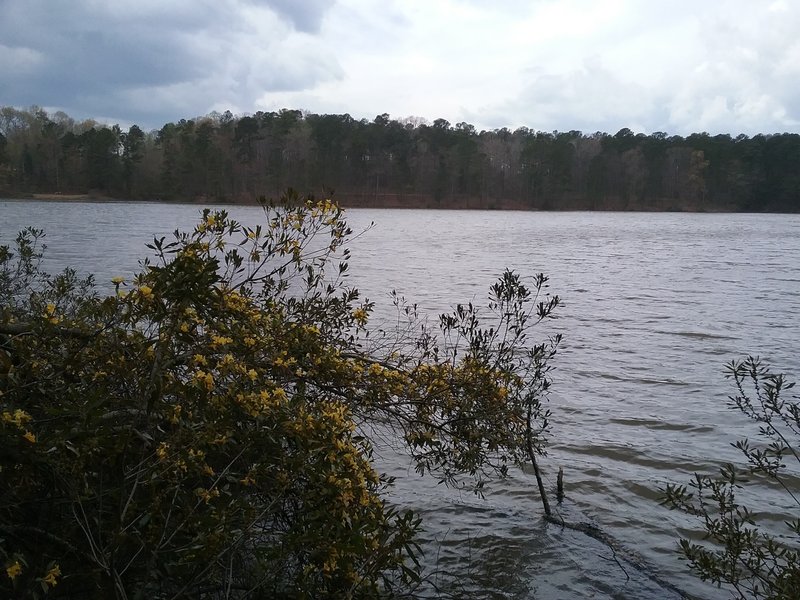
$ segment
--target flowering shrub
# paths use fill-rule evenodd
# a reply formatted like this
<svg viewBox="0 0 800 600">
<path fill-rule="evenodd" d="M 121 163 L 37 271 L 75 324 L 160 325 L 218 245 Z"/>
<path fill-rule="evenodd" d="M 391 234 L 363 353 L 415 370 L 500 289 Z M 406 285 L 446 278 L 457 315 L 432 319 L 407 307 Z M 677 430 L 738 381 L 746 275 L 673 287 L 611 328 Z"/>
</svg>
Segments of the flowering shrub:
<svg viewBox="0 0 800 600">
<path fill-rule="evenodd" d="M 154 241 L 138 275 L 130 281 L 114 278 L 115 294 L 105 297 L 71 271 L 52 277 L 39 270 L 43 233 L 30 229 L 21 233 L 14 248 L 0 247 L 0 561 L 0 595 L 7 597 L 104 597 L 133 598 L 321 596 L 370 597 L 391 592 L 418 580 L 415 515 L 389 507 L 381 493 L 390 482 L 373 468 L 370 432 L 379 429 L 405 444 L 421 472 L 480 490 L 485 477 L 524 461 L 530 448 L 542 453 L 547 414 L 541 403 L 548 386 L 548 364 L 558 340 L 528 348 L 526 330 L 557 307 L 558 297 L 542 297 L 547 279 L 540 275 L 533 284 L 536 297 L 510 272 L 491 289 L 495 326 L 484 330 L 472 305 L 442 316 L 436 333 L 415 322 L 413 311 L 398 304 L 410 323 L 404 333 L 365 334 L 372 305 L 346 284 L 349 230 L 336 204 L 295 199 L 295 207 L 265 208 L 265 223 L 252 229 L 231 220 L 225 212 L 206 211 L 194 230 Z"/>
</svg>

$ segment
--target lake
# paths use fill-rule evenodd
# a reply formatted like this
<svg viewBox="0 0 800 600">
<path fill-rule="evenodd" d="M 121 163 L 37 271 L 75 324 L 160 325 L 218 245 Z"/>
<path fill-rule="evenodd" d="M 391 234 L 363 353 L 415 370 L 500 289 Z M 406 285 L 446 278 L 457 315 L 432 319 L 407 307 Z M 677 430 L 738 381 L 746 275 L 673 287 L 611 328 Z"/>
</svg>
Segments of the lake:
<svg viewBox="0 0 800 600">
<path fill-rule="evenodd" d="M 610 549 L 583 534 L 544 523 L 532 473 L 518 472 L 491 486 L 484 499 L 446 489 L 416 475 L 403 458 L 384 448 L 378 459 L 380 468 L 399 479 L 390 495 L 398 505 L 420 511 L 427 527 L 422 540 L 431 582 L 462 595 L 505 598 L 668 598 L 676 596 L 648 576 L 648 568 L 692 596 L 721 599 L 730 595 L 694 579 L 676 554 L 676 537 L 698 532 L 694 523 L 659 506 L 659 489 L 668 482 L 687 483 L 693 471 L 714 472 L 723 461 L 739 461 L 731 441 L 758 432 L 724 403 L 733 386 L 723 377 L 725 363 L 748 354 L 759 355 L 794 381 L 800 376 L 800 214 L 566 213 L 354 209 L 347 212 L 352 229 L 365 232 L 353 241 L 350 282 L 376 303 L 375 323 L 391 315 L 390 291 L 394 288 L 432 317 L 460 302 L 485 303 L 489 286 L 507 266 L 529 277 L 541 271 L 550 276 L 550 292 L 563 298 L 557 317 L 535 334 L 563 333 L 549 405 L 553 414 L 549 456 L 543 459 L 547 486 L 553 486 L 559 465 L 564 468 L 567 499 L 559 509 L 571 520 L 592 521 L 617 540 L 623 550 L 616 558 Z M 53 271 L 68 266 L 96 275 L 100 286 L 108 286 L 111 276 L 132 274 L 153 236 L 192 226 L 199 217 L 199 206 L 146 203 L 82 203 L 0 200 L 0 243 L 8 243 L 19 228 L 30 225 L 46 230 L 49 249 L 46 266 Z M 792 514 L 779 497 L 760 492 L 769 517 L 778 523 Z M 262 214 L 258 207 L 230 207 L 233 217 L 247 224 L 257 224 Z"/>
</svg>

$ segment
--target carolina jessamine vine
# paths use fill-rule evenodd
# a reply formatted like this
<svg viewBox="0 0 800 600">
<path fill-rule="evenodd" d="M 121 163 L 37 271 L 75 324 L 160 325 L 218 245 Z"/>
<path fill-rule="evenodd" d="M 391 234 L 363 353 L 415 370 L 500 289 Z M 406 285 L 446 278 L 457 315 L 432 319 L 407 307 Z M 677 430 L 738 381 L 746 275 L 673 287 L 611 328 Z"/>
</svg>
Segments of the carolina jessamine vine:
<svg viewBox="0 0 800 600">
<path fill-rule="evenodd" d="M 376 596 L 417 580 L 416 515 L 390 507 L 381 494 L 390 482 L 373 468 L 371 432 L 378 428 L 403 444 L 421 472 L 480 490 L 486 477 L 525 461 L 531 448 L 543 453 L 548 414 L 542 403 L 547 393 L 549 365 L 559 338 L 531 345 L 526 332 L 555 309 L 559 298 L 546 295 L 546 278 L 540 275 L 527 290 L 517 275 L 507 271 L 490 292 L 491 327 L 483 327 L 479 311 L 470 304 L 441 317 L 438 331 L 425 328 L 406 310 L 410 325 L 404 332 L 366 332 L 372 305 L 346 284 L 349 230 L 336 204 L 293 198 L 282 208 L 265 207 L 265 222 L 252 228 L 233 221 L 224 211 L 206 211 L 194 230 L 154 241 L 138 275 L 129 281 L 114 278 L 114 294 L 105 297 L 70 271 L 51 277 L 39 269 L 44 234 L 32 229 L 21 233 L 14 248 L 0 247 L 0 561 L 0 594 L 18 597 L 103 597 L 134 598 L 319 596 Z"/>
</svg>

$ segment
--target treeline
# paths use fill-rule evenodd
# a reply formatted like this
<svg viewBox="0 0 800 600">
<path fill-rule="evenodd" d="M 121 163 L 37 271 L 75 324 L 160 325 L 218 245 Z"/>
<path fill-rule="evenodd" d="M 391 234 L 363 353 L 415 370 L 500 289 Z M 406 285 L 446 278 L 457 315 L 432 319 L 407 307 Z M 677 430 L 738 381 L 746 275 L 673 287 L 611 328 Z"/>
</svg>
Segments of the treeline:
<svg viewBox="0 0 800 600">
<path fill-rule="evenodd" d="M 384 113 L 371 121 L 354 119 L 349 115 L 321 115 L 288 110 L 236 117 L 229 112 L 166 124 L 159 130 L 147 132 L 135 125 L 128 128 L 102 126 L 90 120 L 79 122 L 60 112 L 51 115 L 36 106 L 28 110 L 0 107 L 0 194 L 47 193 L 77 194 L 84 193 L 138 199 L 232 202 L 252 202 L 261 196 L 276 197 L 288 187 L 311 192 L 333 191 L 341 203 L 352 206 L 509 208 L 552 210 L 667 210 L 800 212 L 800 134 L 744 136 L 693 134 L 685 138 L 658 132 L 647 136 L 623 129 L 616 133 L 543 132 L 530 129 L 479 131 L 471 124 L 412 118 L 394 120 Z"/>
</svg>

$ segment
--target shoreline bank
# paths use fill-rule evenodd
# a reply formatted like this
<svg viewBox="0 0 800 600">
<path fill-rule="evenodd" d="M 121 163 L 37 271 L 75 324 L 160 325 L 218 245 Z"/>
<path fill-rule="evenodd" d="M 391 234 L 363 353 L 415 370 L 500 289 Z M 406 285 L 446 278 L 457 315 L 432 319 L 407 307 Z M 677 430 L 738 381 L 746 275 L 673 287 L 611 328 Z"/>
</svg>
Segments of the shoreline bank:
<svg viewBox="0 0 800 600">
<path fill-rule="evenodd" d="M 381 199 L 371 201 L 342 194 L 333 198 L 342 208 L 438 210 L 512 211 L 535 212 L 618 212 L 641 213 L 686 213 L 707 214 L 797 214 L 789 212 L 764 211 L 760 213 L 752 211 L 728 210 L 721 208 L 714 210 L 675 206 L 663 208 L 654 206 L 644 206 L 625 208 L 610 206 L 603 208 L 585 208 L 568 203 L 562 207 L 550 206 L 546 208 L 526 206 L 520 202 L 490 201 L 479 199 L 464 199 L 448 202 L 433 202 L 426 198 L 406 198 L 402 201 Z M 158 204 L 187 204 L 201 206 L 260 206 L 259 202 L 254 199 L 220 200 L 204 196 L 169 200 L 158 198 L 149 199 L 116 197 L 100 193 L 87 193 L 73 194 L 53 192 L 47 193 L 17 192 L 19 193 L 0 193 L 0 200 L 27 200 L 47 202 L 106 203 L 136 202 Z"/>
</svg>

